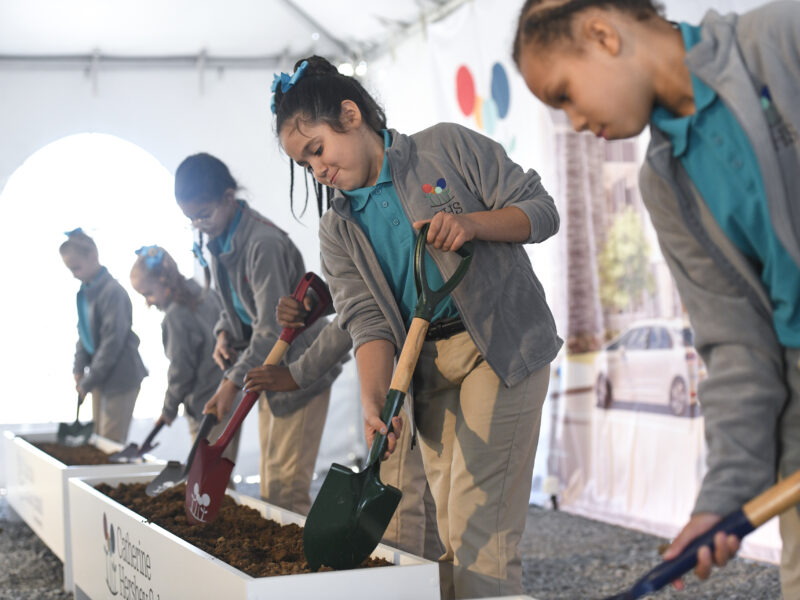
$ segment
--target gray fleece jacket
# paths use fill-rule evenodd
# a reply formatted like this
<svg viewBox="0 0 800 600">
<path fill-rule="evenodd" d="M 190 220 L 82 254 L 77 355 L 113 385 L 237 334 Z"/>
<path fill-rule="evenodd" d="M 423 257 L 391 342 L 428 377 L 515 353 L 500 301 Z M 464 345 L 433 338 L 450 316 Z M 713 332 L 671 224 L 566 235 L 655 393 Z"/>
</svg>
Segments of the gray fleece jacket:
<svg viewBox="0 0 800 600">
<path fill-rule="evenodd" d="M 216 291 L 210 289 L 203 293 L 199 285 L 193 280 L 188 283 L 195 294 L 202 295 L 202 299 L 194 309 L 174 301 L 167 307 L 162 324 L 162 339 L 169 366 L 167 375 L 168 383 L 162 410 L 162 414 L 171 420 L 176 417 L 179 405 L 183 403 L 188 414 L 195 419 L 202 419 L 202 411 L 205 404 L 213 395 L 224 375 L 212 358 L 216 341 L 213 330 L 221 312 L 222 306 Z"/>
<path fill-rule="evenodd" d="M 529 243 L 543 241 L 558 231 L 559 219 L 553 200 L 542 187 L 538 174 L 534 170 L 525 171 L 508 158 L 501 146 L 490 139 L 459 125 L 443 123 L 409 136 L 392 131 L 392 142 L 387 151 L 392 181 L 409 222 L 430 218 L 438 211 L 477 212 L 516 206 L 529 217 L 531 228 Z M 521 244 L 476 241 L 474 256 L 469 272 L 451 295 L 467 329 L 483 357 L 506 385 L 511 386 L 553 360 L 562 344 L 541 285 Z M 332 200 L 332 209 L 322 216 L 320 234 L 323 270 L 331 290 L 339 325 L 349 333 L 355 348 L 376 338 L 393 342 L 399 353 L 406 336 L 405 324 L 367 236 L 351 215 L 349 201 L 339 192 Z M 456 254 L 429 248 L 429 252 L 445 280 L 453 274 L 461 258 Z M 445 178 L 449 197 L 443 205 L 441 195 L 432 196 L 423 192 L 422 185 L 436 182 Z"/>
<path fill-rule="evenodd" d="M 773 327 L 769 297 L 757 273 L 716 222 L 679 161 L 674 158 L 669 140 L 653 125 L 652 138 L 640 177 L 642 194 L 658 235 L 660 246 L 675 279 L 695 332 L 696 345 L 708 368 L 709 376 L 699 388 L 709 450 L 708 467 L 694 511 L 725 514 L 774 483 L 779 465 L 785 474 L 800 468 L 800 447 L 781 444 L 779 422 L 789 394 L 786 382 L 786 349 L 780 345 Z M 711 10 L 702 21 L 702 40 L 688 52 L 686 61 L 692 73 L 713 88 L 744 129 L 756 155 L 763 178 L 772 225 L 783 246 L 800 266 L 800 166 L 797 133 L 800 129 L 800 3 L 791 0 L 769 4 L 745 14 L 722 16 Z M 767 86 L 776 112 L 763 110 L 761 103 L 762 87 Z"/>
<path fill-rule="evenodd" d="M 286 233 L 245 203 L 241 219 L 232 239 L 230 251 L 211 258 L 211 269 L 224 306 L 214 331 L 215 337 L 221 331 L 227 331 L 232 345 L 241 350 L 234 365 L 225 372 L 225 377 L 241 387 L 249 370 L 262 364 L 282 331 L 276 320 L 275 310 L 281 296 L 291 295 L 305 273 L 302 255 Z M 276 416 L 282 416 L 300 409 L 315 396 L 330 386 L 341 371 L 341 361 L 332 361 L 308 386 L 293 392 L 272 393 L 267 396 L 270 407 Z M 325 319 L 320 319 L 295 339 L 284 358 L 284 363 L 291 363 L 301 356 L 328 323 Z M 229 279 L 252 322 L 252 334 L 248 339 L 244 325 L 236 314 L 229 285 L 225 283 Z"/>
<path fill-rule="evenodd" d="M 104 268 L 99 278 L 86 288 L 86 298 L 88 303 L 90 328 L 95 347 L 95 353 L 90 356 L 79 339 L 76 346 L 73 373 L 83 375 L 79 383 L 80 388 L 87 393 L 97 388 L 104 394 L 112 395 L 130 391 L 139 387 L 147 372 L 138 350 L 139 338 L 132 330 L 132 306 L 129 296 L 122 286 Z"/>
</svg>

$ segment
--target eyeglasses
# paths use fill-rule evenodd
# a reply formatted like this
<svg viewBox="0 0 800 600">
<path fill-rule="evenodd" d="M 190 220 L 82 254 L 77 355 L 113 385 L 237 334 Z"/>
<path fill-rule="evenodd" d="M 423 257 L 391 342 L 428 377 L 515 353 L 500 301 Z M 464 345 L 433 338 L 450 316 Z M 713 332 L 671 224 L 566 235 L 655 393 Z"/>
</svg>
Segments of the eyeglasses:
<svg viewBox="0 0 800 600">
<path fill-rule="evenodd" d="M 204 213 L 189 217 L 191 223 L 194 225 L 201 223 L 209 222 L 213 220 L 222 204 L 218 204 L 209 211 L 204 212 Z"/>
</svg>

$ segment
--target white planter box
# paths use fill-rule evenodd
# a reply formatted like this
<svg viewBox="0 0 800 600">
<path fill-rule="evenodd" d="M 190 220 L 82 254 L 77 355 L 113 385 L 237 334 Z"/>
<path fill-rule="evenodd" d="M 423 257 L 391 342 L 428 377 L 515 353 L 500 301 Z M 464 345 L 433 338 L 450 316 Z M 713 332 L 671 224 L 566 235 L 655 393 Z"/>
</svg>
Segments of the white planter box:
<svg viewBox="0 0 800 600">
<path fill-rule="evenodd" d="M 64 588 L 69 591 L 73 588 L 72 579 L 67 481 L 70 477 L 91 476 L 111 476 L 134 473 L 151 472 L 165 462 L 155 461 L 149 456 L 147 462 L 138 464 L 120 464 L 67 466 L 28 442 L 56 442 L 56 432 L 40 434 L 26 434 L 23 438 L 9 431 L 3 431 L 3 438 L 8 495 L 7 500 L 11 507 L 64 564 Z M 120 450 L 125 446 L 104 438 L 94 435 L 89 442 L 104 452 L 112 452 Z"/>
<path fill-rule="evenodd" d="M 97 600 L 113 598 L 159 600 L 214 598 L 229 600 L 273 599 L 278 600 L 336 599 L 359 600 L 440 600 L 438 564 L 380 544 L 372 556 L 386 559 L 397 566 L 256 578 L 250 576 L 188 543 L 157 525 L 153 524 L 93 488 L 99 484 L 139 483 L 148 481 L 154 476 L 132 475 L 119 477 L 95 477 L 69 480 L 70 519 L 74 531 L 81 533 L 72 537 L 72 549 L 76 600 L 90 599 Z M 306 518 L 256 499 L 227 491 L 236 502 L 254 508 L 266 517 L 282 524 L 295 523 L 302 526 Z M 112 552 L 105 538 L 104 522 L 115 531 L 115 546 Z"/>
</svg>

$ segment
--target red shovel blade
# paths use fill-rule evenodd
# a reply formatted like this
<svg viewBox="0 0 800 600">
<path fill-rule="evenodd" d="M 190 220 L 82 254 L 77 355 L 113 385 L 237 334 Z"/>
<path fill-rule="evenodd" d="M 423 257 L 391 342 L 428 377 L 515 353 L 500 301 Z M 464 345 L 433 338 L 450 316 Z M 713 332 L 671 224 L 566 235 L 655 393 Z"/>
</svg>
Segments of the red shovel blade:
<svg viewBox="0 0 800 600">
<path fill-rule="evenodd" d="M 244 397 L 216 442 L 211 446 L 206 439 L 200 440 L 190 466 L 187 481 L 185 500 L 185 510 L 188 522 L 192 524 L 210 523 L 215 519 L 221 505 L 234 463 L 222 455 L 246 416 L 260 395 L 250 391 Z"/>
<path fill-rule="evenodd" d="M 223 448 L 217 444 L 210 446 L 207 440 L 201 440 L 193 460 L 187 480 L 185 502 L 185 510 L 188 522 L 195 525 L 213 522 L 219 511 L 234 464 L 230 459 L 222 457 Z"/>
</svg>

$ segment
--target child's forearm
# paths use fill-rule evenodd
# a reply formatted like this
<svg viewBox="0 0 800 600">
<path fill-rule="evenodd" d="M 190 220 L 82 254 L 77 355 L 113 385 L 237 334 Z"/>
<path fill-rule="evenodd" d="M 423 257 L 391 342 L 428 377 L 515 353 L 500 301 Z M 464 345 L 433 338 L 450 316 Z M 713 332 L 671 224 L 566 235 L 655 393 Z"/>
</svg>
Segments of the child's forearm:
<svg viewBox="0 0 800 600">
<path fill-rule="evenodd" d="M 390 385 L 394 362 L 395 348 L 393 344 L 387 340 L 377 339 L 365 343 L 358 348 L 355 353 L 361 392 L 362 402 L 366 399 L 375 399 L 385 397 Z"/>
<path fill-rule="evenodd" d="M 498 242 L 523 243 L 530 237 L 531 226 L 528 216 L 519 208 L 512 206 L 508 206 L 498 210 L 474 212 L 461 215 L 466 219 L 470 221 L 475 228 L 475 239 Z"/>
</svg>

